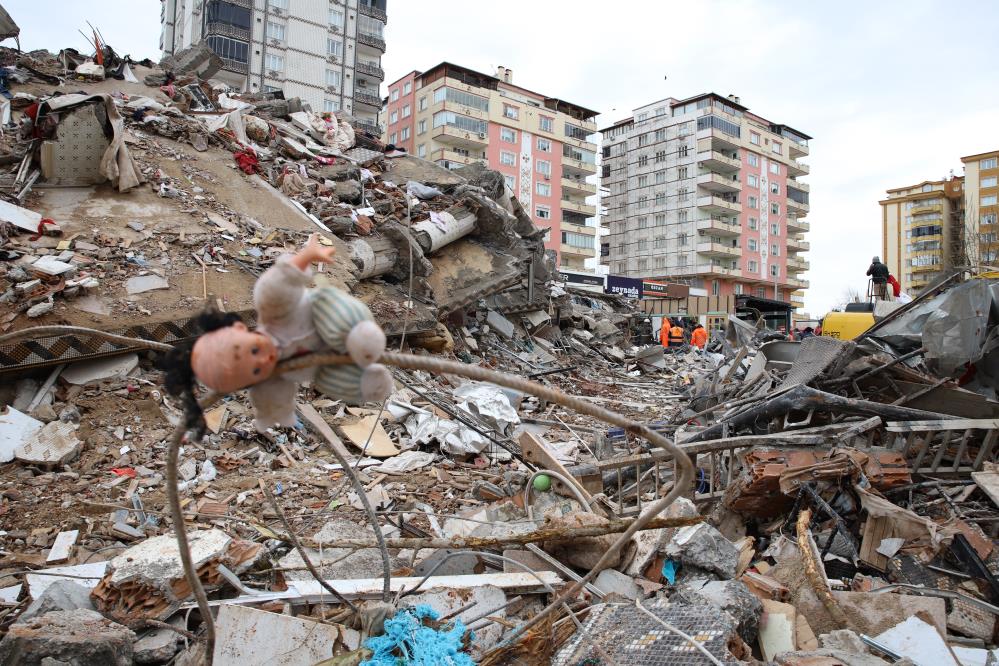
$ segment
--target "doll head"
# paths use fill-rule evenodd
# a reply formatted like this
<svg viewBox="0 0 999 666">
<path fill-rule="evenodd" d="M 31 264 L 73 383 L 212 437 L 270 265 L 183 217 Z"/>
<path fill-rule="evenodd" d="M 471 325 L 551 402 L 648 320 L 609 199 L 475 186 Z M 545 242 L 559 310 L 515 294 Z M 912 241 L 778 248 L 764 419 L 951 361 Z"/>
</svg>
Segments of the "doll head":
<svg viewBox="0 0 999 666">
<path fill-rule="evenodd" d="M 261 333 L 249 331 L 244 323 L 236 322 L 230 326 L 212 331 L 200 337 L 191 351 L 191 366 L 195 375 L 205 386 L 222 393 L 232 392 L 259 383 L 270 376 L 278 360 L 277 350 L 271 338 Z"/>
</svg>

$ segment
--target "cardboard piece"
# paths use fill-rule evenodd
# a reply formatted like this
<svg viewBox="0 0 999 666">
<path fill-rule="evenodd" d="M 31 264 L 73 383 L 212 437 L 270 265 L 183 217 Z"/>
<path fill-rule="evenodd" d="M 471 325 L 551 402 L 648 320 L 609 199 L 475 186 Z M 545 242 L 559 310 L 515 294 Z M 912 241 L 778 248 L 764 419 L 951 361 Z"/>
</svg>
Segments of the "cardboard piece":
<svg viewBox="0 0 999 666">
<path fill-rule="evenodd" d="M 373 457 L 380 458 L 393 456 L 399 454 L 399 449 L 395 446 L 382 426 L 377 420 L 377 415 L 372 415 L 365 416 L 353 423 L 340 425 L 339 428 L 352 444 L 367 455 Z M 370 442 L 367 441 L 370 435 Z"/>
</svg>

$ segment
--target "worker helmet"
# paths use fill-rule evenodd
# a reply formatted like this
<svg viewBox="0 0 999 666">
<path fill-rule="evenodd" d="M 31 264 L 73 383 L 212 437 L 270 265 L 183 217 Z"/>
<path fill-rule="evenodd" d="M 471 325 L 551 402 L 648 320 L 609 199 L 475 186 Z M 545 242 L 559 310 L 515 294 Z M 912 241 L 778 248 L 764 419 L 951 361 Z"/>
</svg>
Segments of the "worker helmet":
<svg viewBox="0 0 999 666">
<path fill-rule="evenodd" d="M 872 263 L 879 263 L 880 261 L 880 260 L 879 256 L 874 256 L 872 260 Z"/>
</svg>

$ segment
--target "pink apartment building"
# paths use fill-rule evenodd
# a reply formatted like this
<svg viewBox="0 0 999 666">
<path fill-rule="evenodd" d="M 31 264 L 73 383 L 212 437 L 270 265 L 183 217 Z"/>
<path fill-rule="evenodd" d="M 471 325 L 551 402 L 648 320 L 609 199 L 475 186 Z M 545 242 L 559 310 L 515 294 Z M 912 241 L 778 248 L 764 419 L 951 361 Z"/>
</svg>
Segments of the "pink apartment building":
<svg viewBox="0 0 999 666">
<path fill-rule="evenodd" d="M 598 130 L 593 120 L 598 112 L 512 84 L 512 71 L 500 66 L 495 77 L 445 62 L 423 72 L 414 71 L 390 84 L 384 115 L 384 140 L 450 169 L 481 162 L 502 173 L 511 191 L 516 195 L 537 225 L 551 230 L 545 246 L 557 253 L 562 268 L 586 271 L 585 260 L 597 257 L 595 223 L 587 221 L 595 215 L 595 206 L 585 202 L 598 188 L 586 179 L 596 173 L 596 145 L 587 139 Z"/>
</svg>

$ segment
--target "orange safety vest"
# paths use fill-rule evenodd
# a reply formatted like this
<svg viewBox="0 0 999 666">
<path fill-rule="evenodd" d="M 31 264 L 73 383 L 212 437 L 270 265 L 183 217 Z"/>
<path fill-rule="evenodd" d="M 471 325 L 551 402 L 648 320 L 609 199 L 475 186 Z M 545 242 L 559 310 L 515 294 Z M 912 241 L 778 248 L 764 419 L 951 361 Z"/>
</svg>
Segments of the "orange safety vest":
<svg viewBox="0 0 999 666">
<path fill-rule="evenodd" d="M 698 328 L 693 331 L 691 341 L 693 345 L 701 349 L 705 347 L 708 337 L 707 331 L 703 328 Z"/>
<path fill-rule="evenodd" d="M 684 335 L 683 328 L 679 326 L 673 326 L 669 331 L 669 346 L 679 346 L 683 344 L 684 340 Z"/>
<path fill-rule="evenodd" d="M 668 339 L 669 329 L 668 323 L 664 323 L 659 332 L 659 340 L 661 345 L 665 347 L 668 343 Z"/>
</svg>

